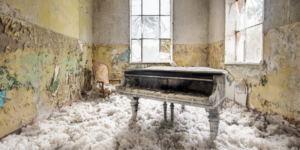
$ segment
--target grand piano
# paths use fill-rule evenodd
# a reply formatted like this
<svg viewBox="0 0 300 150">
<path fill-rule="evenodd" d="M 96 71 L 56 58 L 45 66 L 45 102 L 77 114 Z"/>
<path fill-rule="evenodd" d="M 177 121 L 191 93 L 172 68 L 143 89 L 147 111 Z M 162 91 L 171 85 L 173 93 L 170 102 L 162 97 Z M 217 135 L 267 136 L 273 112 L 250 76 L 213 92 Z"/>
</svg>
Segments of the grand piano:
<svg viewBox="0 0 300 150">
<path fill-rule="evenodd" d="M 124 75 L 122 83 L 116 87 L 116 93 L 126 96 L 131 99 L 132 113 L 132 119 L 135 120 L 137 116 L 138 106 L 140 98 L 155 100 L 164 102 L 163 106 L 164 108 L 164 118 L 166 124 L 173 124 L 174 112 L 174 103 L 179 104 L 205 108 L 209 114 L 210 132 L 210 138 L 214 140 L 217 136 L 219 123 L 219 112 L 222 107 L 222 104 L 225 98 L 225 76 L 228 71 L 202 67 L 178 67 L 156 66 L 143 69 L 135 70 L 130 70 L 124 71 Z M 171 109 L 171 120 L 167 122 L 167 117 L 166 113 L 167 107 L 167 102 L 171 103 L 170 107 Z"/>
</svg>

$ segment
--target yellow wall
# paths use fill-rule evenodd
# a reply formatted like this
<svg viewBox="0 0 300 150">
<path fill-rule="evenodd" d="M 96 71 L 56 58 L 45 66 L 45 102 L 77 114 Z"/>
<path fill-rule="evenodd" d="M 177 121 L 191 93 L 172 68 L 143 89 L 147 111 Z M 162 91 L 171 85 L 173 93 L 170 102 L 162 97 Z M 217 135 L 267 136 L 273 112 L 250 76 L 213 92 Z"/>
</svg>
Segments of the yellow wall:
<svg viewBox="0 0 300 150">
<path fill-rule="evenodd" d="M 9 8 L 4 11 L 0 12 L 0 13 L 14 17 L 23 20 L 27 21 L 33 24 L 37 24 L 38 25 L 69 36 L 72 37 L 81 39 L 88 42 L 92 42 L 92 0 L 25 0 L 27 1 L 19 0 L 0 0 L 2 6 Z"/>
<path fill-rule="evenodd" d="M 6 100 L 4 107 L 0 107 L 0 137 L 1 137 L 29 123 L 34 119 L 44 119 L 48 117 L 55 108 L 62 106 L 62 104 L 70 100 L 78 99 L 81 93 L 82 86 L 89 88 L 90 78 L 87 78 L 86 70 L 91 73 L 92 61 L 92 45 L 74 38 L 34 25 L 30 23 L 6 16 L 0 15 L 1 20 L 0 27 L 1 31 L 0 36 L 1 37 L 0 46 L 4 49 L 0 49 L 0 92 L 6 92 L 5 96 Z M 56 72 L 54 68 L 59 68 Z"/>
<path fill-rule="evenodd" d="M 300 56 L 300 35 L 300 22 L 271 29 L 264 35 L 263 48 L 263 62 L 258 66 L 230 66 L 226 67 L 233 75 L 235 79 L 240 81 L 244 80 L 250 92 L 248 95 L 248 101 L 247 103 L 250 108 L 255 109 L 265 114 L 280 114 L 290 121 L 300 121 L 300 98 L 299 100 L 300 92 L 300 58 L 297 56 Z"/>
<path fill-rule="evenodd" d="M 173 46 L 173 61 L 179 66 L 192 67 L 210 67 L 220 69 L 224 68 L 223 67 L 225 49 L 224 45 L 224 41 L 220 41 L 209 45 L 177 45 L 179 44 Z M 100 61 L 106 63 L 109 67 L 110 73 L 111 71 L 110 78 L 113 79 L 122 79 L 122 71 L 129 69 L 140 69 L 152 66 L 170 66 L 170 63 L 155 63 L 146 64 L 130 63 L 130 45 L 100 45 L 94 44 L 93 51 L 93 64 Z"/>
<path fill-rule="evenodd" d="M 79 0 L 79 8 L 80 12 L 79 23 L 79 38 L 85 41 L 89 42 L 93 42 L 93 9 L 92 11 L 93 6 L 92 1 L 94 0 Z"/>
</svg>

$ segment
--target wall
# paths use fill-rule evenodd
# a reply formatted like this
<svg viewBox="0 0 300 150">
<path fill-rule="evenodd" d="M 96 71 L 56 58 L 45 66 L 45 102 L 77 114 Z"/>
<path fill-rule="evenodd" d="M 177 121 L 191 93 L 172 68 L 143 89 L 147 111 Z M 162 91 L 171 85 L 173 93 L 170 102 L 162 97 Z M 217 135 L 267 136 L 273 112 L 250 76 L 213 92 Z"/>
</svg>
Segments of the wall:
<svg viewBox="0 0 300 150">
<path fill-rule="evenodd" d="M 2 137 L 36 120 L 48 118 L 54 109 L 61 107 L 69 102 L 78 100 L 82 92 L 91 88 L 92 47 L 92 45 L 84 41 L 92 41 L 92 22 L 91 0 L 81 0 L 81 5 L 78 0 L 70 1 L 65 0 L 61 1 L 51 0 L 52 1 L 35 0 L 29 0 L 25 2 L 16 0 L 0 0 L 0 137 Z"/>
<path fill-rule="evenodd" d="M 299 68 L 300 37 L 298 36 L 300 33 L 300 18 L 295 15 L 300 13 L 299 7 L 300 3 L 293 0 L 281 1 L 265 0 L 265 15 L 263 43 L 263 61 L 258 65 L 230 65 L 225 68 L 233 75 L 228 78 L 228 81 L 232 80 L 235 82 L 231 85 L 235 87 L 235 97 L 241 95 L 246 95 L 244 98 L 245 103 L 249 108 L 254 109 L 263 114 L 277 114 L 281 115 L 295 125 L 293 127 L 297 128 L 298 123 L 298 131 L 300 131 L 299 127 L 300 125 L 300 119 L 299 80 L 300 73 Z"/>
<path fill-rule="evenodd" d="M 225 0 L 210 0 L 209 3 L 209 19 L 208 23 L 209 28 L 208 41 L 209 45 L 208 46 L 208 53 L 207 66 L 213 68 L 219 69 L 223 69 L 224 65 L 225 57 Z"/>
<path fill-rule="evenodd" d="M 111 72 L 117 72 L 114 74 L 120 74 L 124 69 L 133 68 L 138 69 L 148 67 L 154 65 L 160 65 L 169 66 L 170 64 L 129 64 L 130 52 L 130 38 L 129 7 L 129 1 L 109 0 L 103 0 L 99 1 L 93 0 L 94 12 L 94 41 L 95 45 L 93 49 L 93 62 L 101 61 L 107 63 Z M 179 66 L 207 66 L 208 52 L 208 10 L 209 0 L 174 0 L 174 18 L 173 35 L 174 39 L 173 52 L 173 60 Z M 117 75 L 111 74 L 112 78 L 117 78 Z"/>
<path fill-rule="evenodd" d="M 94 33 L 93 35 L 95 44 L 107 44 L 111 45 L 118 44 L 129 44 L 130 40 L 130 31 L 129 12 L 129 0 L 93 0 L 93 15 L 94 13 L 93 20 L 93 27 Z"/>
<path fill-rule="evenodd" d="M 265 13 L 264 20 L 264 32 L 266 32 L 271 29 L 281 26 L 286 25 L 297 22 L 300 20 L 300 4 L 298 0 L 284 0 L 286 1 L 278 0 L 265 0 L 265 6 L 264 15 Z"/>
<path fill-rule="evenodd" d="M 226 40 L 225 39 L 225 0 L 210 0 L 209 3 L 209 26 L 209 30 L 208 43 L 211 44 L 217 42 Z"/>
<path fill-rule="evenodd" d="M 190 44 L 188 45 L 194 44 L 207 45 L 208 43 L 208 21 L 209 13 L 208 8 L 209 4 L 209 0 L 174 0 L 173 15 L 174 20 L 173 23 L 174 23 L 173 34 L 174 44 Z"/>
<path fill-rule="evenodd" d="M 80 13 L 79 20 L 79 39 L 83 40 L 84 41 L 91 43 L 93 43 L 93 0 L 79 0 L 79 9 Z"/>
<path fill-rule="evenodd" d="M 92 42 L 92 6 L 92 0 L 46 0 L 26 0 L 26 2 L 19 0 L 0 0 L 0 13 L 19 19 L 27 21 L 30 23 L 35 24 L 72 37 L 81 39 L 88 42 Z"/>
<path fill-rule="evenodd" d="M 129 0 L 99 0 L 101 1 L 95 0 L 93 1 L 94 11 L 94 44 L 106 44 L 110 45 L 119 44 L 130 44 L 130 31 Z M 173 30 L 174 44 L 195 44 L 208 45 L 208 22 L 207 24 L 208 16 L 208 0 L 174 0 L 174 26 Z"/>
</svg>

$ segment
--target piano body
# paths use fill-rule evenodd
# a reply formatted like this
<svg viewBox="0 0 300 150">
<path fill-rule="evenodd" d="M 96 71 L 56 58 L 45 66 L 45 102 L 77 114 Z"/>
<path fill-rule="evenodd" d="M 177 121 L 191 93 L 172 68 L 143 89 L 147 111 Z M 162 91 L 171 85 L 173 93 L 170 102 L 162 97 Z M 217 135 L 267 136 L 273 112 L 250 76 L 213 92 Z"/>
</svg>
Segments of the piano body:
<svg viewBox="0 0 300 150">
<path fill-rule="evenodd" d="M 134 121 L 137 115 L 139 97 L 140 98 L 150 99 L 164 102 L 164 117 L 166 122 L 173 124 L 174 111 L 174 107 L 173 103 L 205 108 L 209 112 L 210 132 L 210 136 L 213 140 L 217 136 L 219 123 L 219 112 L 225 97 L 225 75 L 228 72 L 224 70 L 213 69 L 205 67 L 175 67 L 157 66 L 136 70 L 130 70 L 124 71 L 124 77 L 122 83 L 116 87 L 116 92 L 121 95 L 125 95 L 133 101 L 131 101 L 132 111 L 132 118 Z M 168 122 L 166 112 L 167 106 L 167 102 L 171 103 L 171 121 Z"/>
</svg>

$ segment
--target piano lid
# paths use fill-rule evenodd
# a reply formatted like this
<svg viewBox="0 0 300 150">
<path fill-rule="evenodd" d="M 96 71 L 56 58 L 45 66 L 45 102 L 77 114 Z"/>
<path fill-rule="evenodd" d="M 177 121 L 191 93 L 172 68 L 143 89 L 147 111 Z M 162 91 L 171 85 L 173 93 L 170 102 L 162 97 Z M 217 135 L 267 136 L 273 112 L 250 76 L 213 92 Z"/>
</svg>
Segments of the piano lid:
<svg viewBox="0 0 300 150">
<path fill-rule="evenodd" d="M 151 66 L 153 67 L 143 68 L 145 69 L 141 69 L 139 70 L 155 71 L 172 72 L 188 72 L 201 73 L 218 74 L 225 74 L 229 73 L 225 70 L 216 69 L 205 67 L 178 67 L 162 66 Z"/>
</svg>

